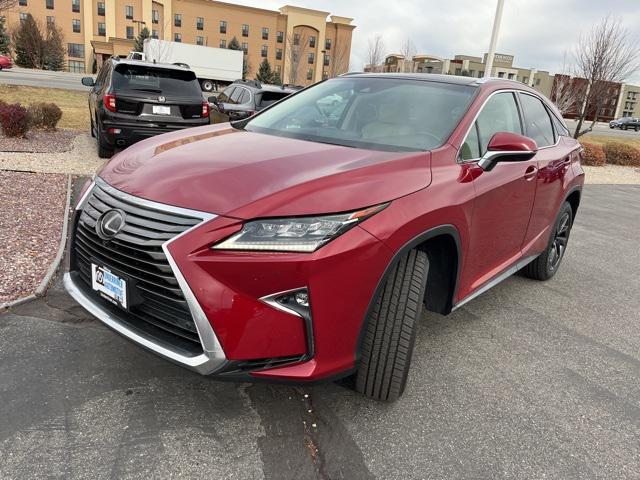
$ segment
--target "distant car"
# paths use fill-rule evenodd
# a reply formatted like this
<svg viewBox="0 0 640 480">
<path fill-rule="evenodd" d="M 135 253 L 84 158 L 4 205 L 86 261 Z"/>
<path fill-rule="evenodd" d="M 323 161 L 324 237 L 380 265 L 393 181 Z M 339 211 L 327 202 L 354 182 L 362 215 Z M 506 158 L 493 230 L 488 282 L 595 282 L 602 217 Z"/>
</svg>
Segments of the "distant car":
<svg viewBox="0 0 640 480">
<path fill-rule="evenodd" d="M 255 80 L 238 80 L 229 85 L 218 97 L 212 96 L 208 98 L 211 112 L 211 123 L 221 123 L 244 119 L 299 90 L 301 88 L 288 85 L 281 86 L 277 85 L 264 84 Z"/>
<path fill-rule="evenodd" d="M 12 60 L 9 56 L 0 55 L 0 71 L 4 69 L 11 69 L 13 65 Z"/>
<path fill-rule="evenodd" d="M 209 124 L 209 105 L 203 98 L 199 83 L 194 72 L 186 67 L 178 65 L 159 64 L 130 59 L 111 58 L 104 63 L 95 81 L 90 77 L 83 77 L 82 84 L 91 87 L 89 102 L 91 133 L 97 139 L 99 157 L 106 158 L 112 156 L 116 147 L 125 147 L 145 138 L 176 130 Z"/>
<path fill-rule="evenodd" d="M 623 117 L 616 120 L 609 121 L 609 125 L 611 129 L 618 128 L 625 130 L 633 129 L 636 131 L 640 130 L 640 119 L 631 117 Z"/>
</svg>

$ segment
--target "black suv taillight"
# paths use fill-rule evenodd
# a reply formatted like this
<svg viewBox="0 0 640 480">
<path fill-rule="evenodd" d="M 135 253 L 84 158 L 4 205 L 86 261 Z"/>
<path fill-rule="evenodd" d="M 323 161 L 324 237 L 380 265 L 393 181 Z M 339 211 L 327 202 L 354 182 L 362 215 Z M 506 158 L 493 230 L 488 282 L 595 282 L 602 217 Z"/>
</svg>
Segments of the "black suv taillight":
<svg viewBox="0 0 640 480">
<path fill-rule="evenodd" d="M 116 96 L 112 94 L 104 94 L 103 99 L 104 105 L 106 109 L 112 112 L 116 112 L 117 111 L 116 106 Z"/>
</svg>

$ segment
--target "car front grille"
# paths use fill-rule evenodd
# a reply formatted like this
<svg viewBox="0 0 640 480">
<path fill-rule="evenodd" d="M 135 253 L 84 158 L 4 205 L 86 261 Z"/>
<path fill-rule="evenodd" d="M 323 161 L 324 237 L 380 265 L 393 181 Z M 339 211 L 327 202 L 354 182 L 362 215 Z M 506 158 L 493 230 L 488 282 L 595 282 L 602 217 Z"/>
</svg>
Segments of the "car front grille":
<svg viewBox="0 0 640 480">
<path fill-rule="evenodd" d="M 194 354 L 202 353 L 202 349 L 197 329 L 185 298 L 162 247 L 164 243 L 200 223 L 202 219 L 182 215 L 149 207 L 144 202 L 136 203 L 127 195 L 123 195 L 117 190 L 96 184 L 86 200 L 76 223 L 72 245 L 71 269 L 76 271 L 92 295 L 104 307 L 113 311 L 132 327 L 143 330 L 160 341 Z M 108 268 L 118 275 L 122 275 L 128 283 L 128 313 L 112 305 L 91 289 L 91 263 Z M 125 226 L 113 239 L 103 240 L 96 232 L 96 223 L 102 213 L 111 209 L 119 209 L 125 213 Z"/>
</svg>

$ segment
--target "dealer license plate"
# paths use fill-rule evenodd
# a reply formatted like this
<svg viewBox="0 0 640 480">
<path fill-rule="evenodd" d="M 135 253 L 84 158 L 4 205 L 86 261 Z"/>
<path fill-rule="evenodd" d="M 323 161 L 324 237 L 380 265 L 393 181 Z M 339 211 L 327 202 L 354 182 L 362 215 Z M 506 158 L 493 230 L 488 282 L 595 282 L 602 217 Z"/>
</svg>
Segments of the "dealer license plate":
<svg viewBox="0 0 640 480">
<path fill-rule="evenodd" d="M 107 268 L 92 264 L 92 287 L 95 291 L 99 292 L 102 297 L 119 306 L 126 309 L 127 307 L 127 288 L 126 281 L 113 273 Z"/>
</svg>

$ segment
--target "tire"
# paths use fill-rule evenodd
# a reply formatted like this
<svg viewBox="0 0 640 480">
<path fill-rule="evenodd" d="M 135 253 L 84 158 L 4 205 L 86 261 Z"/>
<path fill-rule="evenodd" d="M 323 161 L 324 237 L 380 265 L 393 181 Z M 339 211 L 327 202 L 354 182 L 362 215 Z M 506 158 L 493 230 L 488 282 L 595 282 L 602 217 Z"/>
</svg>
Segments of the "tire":
<svg viewBox="0 0 640 480">
<path fill-rule="evenodd" d="M 398 399 L 402 394 L 405 388 L 415 340 L 415 325 L 422 310 L 428 270 L 428 260 L 425 252 L 414 249 L 409 252 L 393 267 L 375 301 L 374 307 L 366 321 L 363 343 L 355 379 L 355 390 L 376 400 L 391 401 Z"/>
<path fill-rule="evenodd" d="M 97 133 L 97 138 L 98 154 L 99 158 L 111 158 L 114 153 L 114 148 L 107 144 L 100 135 L 99 129 Z"/>
<path fill-rule="evenodd" d="M 203 91 L 209 92 L 213 91 L 214 87 L 214 85 L 212 81 L 210 80 L 203 80 L 201 83 L 201 87 Z"/>
<path fill-rule="evenodd" d="M 555 221 L 548 245 L 544 252 L 521 270 L 522 274 L 527 277 L 533 279 L 543 281 L 547 280 L 553 277 L 557 271 L 565 254 L 573 221 L 573 212 L 569 202 L 564 202 Z"/>
<path fill-rule="evenodd" d="M 90 133 L 92 138 L 94 138 L 96 137 L 95 130 L 95 125 L 93 119 L 90 119 Z"/>
</svg>

